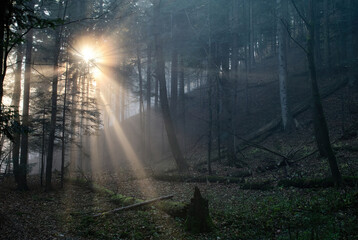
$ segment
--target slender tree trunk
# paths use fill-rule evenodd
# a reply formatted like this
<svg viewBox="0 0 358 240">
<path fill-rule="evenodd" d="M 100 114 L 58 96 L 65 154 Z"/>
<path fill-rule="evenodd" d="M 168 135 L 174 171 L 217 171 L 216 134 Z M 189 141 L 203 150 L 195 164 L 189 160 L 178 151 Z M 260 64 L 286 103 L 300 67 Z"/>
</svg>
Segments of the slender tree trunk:
<svg viewBox="0 0 358 240">
<path fill-rule="evenodd" d="M 174 118 L 177 116 L 177 106 L 178 86 L 178 54 L 177 49 L 173 49 L 172 52 L 172 56 L 171 75 L 171 100 L 170 105 L 171 109 L 171 113 Z"/>
<path fill-rule="evenodd" d="M 222 96 L 219 75 L 219 70 L 218 68 L 220 64 L 219 60 L 217 43 L 215 43 L 215 48 L 214 46 L 215 52 L 215 58 L 214 62 L 215 66 L 216 94 L 216 123 L 217 141 L 217 145 L 218 157 L 220 164 L 222 159 L 221 152 L 221 127 L 221 123 L 222 103 Z"/>
<path fill-rule="evenodd" d="M 9 25 L 10 18 L 8 15 L 10 11 L 11 5 L 11 1 L 9 0 L 4 0 L 0 1 L 0 62 L 1 60 L 0 67 L 0 119 L 2 115 L 2 107 L 3 89 L 3 85 L 6 73 L 7 67 L 7 58 L 8 54 L 9 40 L 10 40 L 8 36 L 6 36 L 6 33 L 10 31 L 10 23 Z"/>
<path fill-rule="evenodd" d="M 56 32 L 56 40 L 55 49 L 54 64 L 53 68 L 54 74 L 52 81 L 52 92 L 51 103 L 52 107 L 51 110 L 51 114 L 50 131 L 48 143 L 48 153 L 46 163 L 46 178 L 45 187 L 46 191 L 50 191 L 52 188 L 51 179 L 52 181 L 52 168 L 53 160 L 54 144 L 56 127 L 57 105 L 57 99 L 58 77 L 58 65 L 60 46 L 60 34 L 57 30 Z"/>
<path fill-rule="evenodd" d="M 346 60 L 348 67 L 348 73 L 349 83 L 352 87 L 353 86 L 357 84 L 357 81 L 354 75 L 354 60 L 355 62 L 354 55 L 355 51 L 354 50 L 354 30 L 356 27 L 354 24 L 353 15 L 352 11 L 353 7 L 352 0 L 344 0 L 346 1 L 347 17 L 347 34 L 345 48 L 346 46 L 346 54 L 347 60 Z"/>
<path fill-rule="evenodd" d="M 42 128 L 42 138 L 41 155 L 41 161 L 40 178 L 40 185 L 43 186 L 44 167 L 45 147 L 45 126 L 46 108 L 44 107 L 43 111 Z"/>
<path fill-rule="evenodd" d="M 137 49 L 137 63 L 139 78 L 139 105 L 140 109 L 139 110 L 140 116 L 140 120 L 141 138 L 141 149 L 143 149 L 142 152 L 142 159 L 146 158 L 145 157 L 145 148 L 146 150 L 145 142 L 144 115 L 144 110 L 143 91 L 143 84 L 142 69 L 141 58 L 139 50 L 139 46 Z"/>
<path fill-rule="evenodd" d="M 155 103 L 155 108 L 157 109 L 159 105 L 159 81 L 157 77 L 155 79 L 155 101 L 154 105 Z"/>
<path fill-rule="evenodd" d="M 63 188 L 64 184 L 64 173 L 65 155 L 65 141 L 66 123 L 66 111 L 67 105 L 66 107 L 67 101 L 67 91 L 68 73 L 69 69 L 68 68 L 69 60 L 67 57 L 66 68 L 65 83 L 63 108 L 62 117 L 62 142 L 61 161 L 61 188 Z"/>
<path fill-rule="evenodd" d="M 212 52 L 211 21 L 211 1 L 209 1 L 208 11 L 209 31 L 209 47 L 207 62 L 208 62 L 207 67 L 207 82 L 209 86 L 208 91 L 208 108 L 209 112 L 208 135 L 208 151 L 207 162 L 209 175 L 213 174 L 212 173 L 211 161 L 212 145 L 213 115 L 212 102 L 213 76 L 213 72 L 215 69 L 215 65 L 213 62 Z"/>
<path fill-rule="evenodd" d="M 77 98 L 78 84 L 77 85 L 79 75 L 77 70 L 74 75 L 72 76 L 72 80 L 71 101 L 71 123 L 70 127 L 71 135 L 70 159 L 71 165 L 71 172 L 73 172 L 76 170 L 77 162 L 77 157 L 76 150 L 77 148 L 76 143 L 77 139 L 76 132 L 76 128 L 77 122 L 76 124 L 77 116 L 77 106 L 78 106 L 77 102 Z"/>
<path fill-rule="evenodd" d="M 227 152 L 227 160 L 230 165 L 234 165 L 237 159 L 236 156 L 234 144 L 233 123 L 233 119 L 232 104 L 233 96 L 232 85 L 230 81 L 229 64 L 229 44 L 222 44 L 222 74 L 221 81 L 223 92 L 222 98 L 223 98 L 223 121 L 224 144 L 226 148 Z"/>
<path fill-rule="evenodd" d="M 253 18 L 253 0 L 248 0 L 249 2 L 249 68 L 251 73 L 251 71 L 255 61 L 254 54 L 254 35 Z"/>
<path fill-rule="evenodd" d="M 20 125 L 19 107 L 20 103 L 21 89 L 21 78 L 22 70 L 23 50 L 23 46 L 20 44 L 17 49 L 17 61 L 15 73 L 15 80 L 11 106 L 12 104 L 16 113 L 15 117 L 15 121 Z M 20 134 L 21 133 L 17 132 L 14 135 L 14 144 L 12 153 L 13 167 L 13 171 L 15 179 L 18 185 L 19 183 L 19 165 L 20 143 Z"/>
<path fill-rule="evenodd" d="M 278 52 L 278 70 L 279 80 L 280 92 L 281 114 L 284 131 L 292 129 L 293 120 L 289 110 L 289 107 L 287 93 L 287 59 L 286 55 L 287 45 L 286 47 L 287 40 L 286 33 L 284 28 L 283 21 L 287 21 L 283 17 L 283 12 L 285 9 L 284 5 L 286 0 L 277 0 L 277 14 L 278 12 L 277 29 L 278 41 L 279 45 Z"/>
<path fill-rule="evenodd" d="M 33 30 L 31 30 L 27 33 L 26 40 L 26 51 L 25 74 L 24 85 L 23 104 L 22 123 L 25 128 L 29 128 L 29 109 L 30 91 L 31 71 L 32 65 L 31 67 L 32 56 L 33 34 Z M 21 190 L 28 190 L 27 181 L 26 174 L 27 176 L 28 153 L 28 131 L 26 131 L 22 134 L 21 143 L 20 168 L 19 169 L 19 183 L 18 188 Z"/>
<path fill-rule="evenodd" d="M 147 115 L 146 122 L 146 137 L 147 141 L 146 148 L 146 155 L 150 161 L 151 159 L 151 146 L 150 142 L 151 136 L 151 131 L 150 127 L 151 119 L 151 97 L 152 91 L 151 93 L 152 79 L 152 55 L 151 57 L 152 51 L 152 45 L 150 41 L 149 42 L 147 48 L 147 97 L 147 112 L 146 117 Z"/>
<path fill-rule="evenodd" d="M 162 48 L 163 46 L 161 37 L 158 30 L 155 35 L 155 48 L 157 64 L 156 65 L 156 77 L 160 84 L 160 100 L 162 113 L 163 115 L 164 123 L 167 133 L 169 143 L 175 160 L 178 168 L 181 172 L 188 169 L 188 165 L 182 154 L 177 138 L 171 116 L 168 102 L 165 75 L 165 64 L 163 54 L 163 50 Z M 160 24 L 159 22 L 160 12 L 160 1 L 155 7 L 155 14 L 154 14 L 156 26 L 159 28 Z"/>
<path fill-rule="evenodd" d="M 323 26 L 324 30 L 324 63 L 325 67 L 329 72 L 332 66 L 331 59 L 330 36 L 330 32 L 329 9 L 329 0 L 324 0 L 324 22 Z"/>
<path fill-rule="evenodd" d="M 308 39 L 308 44 L 307 56 L 309 64 L 310 75 L 311 81 L 312 94 L 313 106 L 313 113 L 314 125 L 316 140 L 319 149 L 323 151 L 324 155 L 328 157 L 328 160 L 333 180 L 337 186 L 341 185 L 342 179 L 334 153 L 332 149 L 329 137 L 329 133 L 321 101 L 317 80 L 317 75 L 316 70 L 314 48 L 315 50 L 315 30 L 314 32 L 315 24 L 315 0 L 309 0 L 310 8 L 310 25 L 307 26 L 309 34 Z"/>
<path fill-rule="evenodd" d="M 232 9 L 233 13 L 232 22 L 232 41 L 231 68 L 230 77 L 231 81 L 233 84 L 233 100 L 232 98 L 233 103 L 231 106 L 232 123 L 231 127 L 233 132 L 233 136 L 237 135 L 236 134 L 236 125 L 238 119 L 236 118 L 237 104 L 237 92 L 239 77 L 239 59 L 238 61 L 239 55 L 239 46 L 238 48 L 239 40 L 239 1 L 233 0 L 232 3 Z M 236 148 L 236 137 L 233 137 L 233 144 L 235 150 Z"/>
<path fill-rule="evenodd" d="M 58 92 L 57 94 L 58 82 L 58 71 L 59 57 L 61 49 L 61 38 L 63 27 L 62 25 L 61 28 L 55 30 L 55 43 L 54 48 L 53 71 L 52 88 L 51 107 L 51 113 L 50 130 L 48 142 L 48 153 L 46 163 L 46 173 L 45 190 L 49 192 L 52 188 L 51 179 L 52 181 L 52 171 L 53 159 L 54 145 L 56 128 L 57 106 L 57 100 Z M 63 7 L 61 2 L 59 5 L 59 15 L 62 14 Z M 63 19 L 64 19 L 67 7 L 67 1 L 66 4 L 65 9 L 63 13 Z"/>
<path fill-rule="evenodd" d="M 179 105 L 180 103 L 179 110 L 180 118 L 183 120 L 185 117 L 185 75 L 184 62 L 184 58 L 181 54 L 180 59 L 180 61 L 179 66 L 180 64 L 179 71 L 179 95 L 178 93 L 179 99 Z"/>
</svg>

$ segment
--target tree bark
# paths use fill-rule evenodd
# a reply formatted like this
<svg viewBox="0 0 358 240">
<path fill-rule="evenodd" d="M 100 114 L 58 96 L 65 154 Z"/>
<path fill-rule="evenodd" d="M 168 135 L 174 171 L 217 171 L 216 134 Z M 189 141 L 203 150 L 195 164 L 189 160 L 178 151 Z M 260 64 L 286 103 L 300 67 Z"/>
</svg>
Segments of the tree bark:
<svg viewBox="0 0 358 240">
<path fill-rule="evenodd" d="M 337 186 L 341 185 L 342 179 L 334 153 L 332 149 L 331 144 L 329 137 L 329 133 L 324 113 L 318 86 L 317 79 L 316 67 L 315 62 L 315 22 L 315 11 L 316 9 L 315 4 L 316 4 L 315 0 L 309 0 L 310 10 L 310 23 L 307 27 L 309 36 L 307 45 L 308 47 L 307 52 L 307 56 L 309 64 L 310 75 L 311 81 L 312 94 L 313 106 L 313 117 L 315 133 L 317 145 L 319 150 L 322 151 L 325 156 L 327 156 L 333 180 Z"/>
<path fill-rule="evenodd" d="M 63 26 L 55 30 L 55 42 L 54 49 L 53 70 L 52 89 L 51 106 L 51 113 L 50 130 L 48 142 L 48 153 L 46 163 L 46 169 L 45 190 L 49 192 L 52 188 L 51 180 L 52 182 L 52 170 L 53 160 L 54 144 L 56 128 L 57 106 L 57 98 L 58 94 L 57 91 L 58 85 L 58 81 L 59 57 L 61 49 L 61 41 Z M 59 4 L 59 17 L 61 13 L 62 15 L 63 7 L 61 1 Z M 67 7 L 67 1 L 63 14 L 63 19 L 64 19 Z"/>
<path fill-rule="evenodd" d="M 254 54 L 254 35 L 253 18 L 253 0 L 248 0 L 249 2 L 249 69 L 251 73 L 251 71 L 255 61 Z"/>
<path fill-rule="evenodd" d="M 143 149 L 141 152 L 141 158 L 144 159 L 145 157 L 145 151 L 146 147 L 145 135 L 144 109 L 143 92 L 143 86 L 142 67 L 140 52 L 139 47 L 138 45 L 137 50 L 137 63 L 139 79 L 139 108 L 140 120 L 141 138 L 141 145 L 142 145 L 141 149 Z"/>
<path fill-rule="evenodd" d="M 209 41 L 208 52 L 207 63 L 208 61 L 207 70 L 207 82 L 209 86 L 208 91 L 208 108 L 209 112 L 208 133 L 208 153 L 207 160 L 208 172 L 210 176 L 212 173 L 211 161 L 212 145 L 212 141 L 213 119 L 212 99 L 213 79 L 213 71 L 215 70 L 215 66 L 213 62 L 212 54 L 212 50 L 211 23 L 211 2 L 209 2 L 208 9 L 209 32 Z"/>
<path fill-rule="evenodd" d="M 150 127 L 151 119 L 151 98 L 152 90 L 151 92 L 152 84 L 152 55 L 151 57 L 152 51 L 152 46 L 151 41 L 148 42 L 147 51 L 147 99 L 147 103 L 146 122 L 146 137 L 147 141 L 146 148 L 146 155 L 151 161 L 151 143 L 150 145 L 151 131 Z"/>
<path fill-rule="evenodd" d="M 66 71 L 65 78 L 64 97 L 63 107 L 62 116 L 62 140 L 61 159 L 61 188 L 63 188 L 64 184 L 64 174 L 65 156 L 65 145 L 66 145 L 65 141 L 66 123 L 66 117 L 67 91 L 68 75 L 69 67 L 68 69 L 69 60 L 67 56 Z"/>
<path fill-rule="evenodd" d="M 60 32 L 56 31 L 56 38 L 55 49 L 54 64 L 53 68 L 54 74 L 52 81 L 52 85 L 51 110 L 51 115 L 50 130 L 48 142 L 48 153 L 46 163 L 46 176 L 45 187 L 46 191 L 50 191 L 52 188 L 51 179 L 52 181 L 52 170 L 53 160 L 54 144 L 56 127 L 57 105 L 57 99 L 58 77 L 58 64 L 60 48 Z"/>
<path fill-rule="evenodd" d="M 0 53 L 0 62 L 1 60 L 0 67 L 0 116 L 1 118 L 2 110 L 3 86 L 7 68 L 7 61 L 9 42 L 9 37 L 6 33 L 9 31 L 10 25 L 9 23 L 10 19 L 9 14 L 11 5 L 11 1 L 9 0 L 2 0 L 0 4 L 0 48 L 1 46 Z"/>
<path fill-rule="evenodd" d="M 277 0 L 277 14 L 278 12 L 277 29 L 278 41 L 279 45 L 278 52 L 278 72 L 279 80 L 280 94 L 281 114 L 283 126 L 284 131 L 290 130 L 293 125 L 293 121 L 292 116 L 290 112 L 288 101 L 287 92 L 287 56 L 286 58 L 287 50 L 287 45 L 286 47 L 287 39 L 285 28 L 282 22 L 286 20 L 283 17 L 285 9 L 284 4 L 286 4 L 285 0 Z"/>
<path fill-rule="evenodd" d="M 23 46 L 20 44 L 17 49 L 17 62 L 16 66 L 15 75 L 14 89 L 12 97 L 12 101 L 11 105 L 14 106 L 14 109 L 16 113 L 15 117 L 15 121 L 20 125 L 19 107 L 20 103 L 21 89 L 21 78 L 22 70 L 23 50 Z M 20 134 L 21 133 L 17 132 L 14 135 L 14 144 L 12 153 L 13 165 L 13 171 L 15 179 L 18 185 L 19 183 L 19 165 L 20 143 Z"/>
<path fill-rule="evenodd" d="M 233 126 L 233 101 L 232 103 L 233 98 L 233 94 L 232 85 L 230 80 L 229 65 L 229 44 L 222 44 L 221 56 L 222 60 L 221 67 L 222 65 L 222 70 L 221 83 L 223 92 L 222 96 L 223 100 L 223 116 L 222 120 L 223 126 L 223 136 L 224 144 L 227 149 L 227 160 L 230 165 L 234 165 L 237 161 L 234 143 Z"/>
<path fill-rule="evenodd" d="M 332 66 L 331 59 L 330 36 L 330 32 L 329 9 L 329 0 L 324 0 L 324 22 L 323 26 L 324 30 L 324 63 L 325 67 L 329 72 Z"/>
<path fill-rule="evenodd" d="M 177 49 L 173 49 L 172 52 L 172 56 L 171 75 L 171 102 L 170 100 L 171 113 L 174 118 L 177 116 L 177 106 L 178 86 L 178 54 Z"/>
<path fill-rule="evenodd" d="M 22 123 L 24 127 L 28 129 L 29 125 L 29 108 L 30 92 L 31 70 L 32 66 L 31 65 L 32 57 L 33 35 L 33 30 L 30 30 L 26 36 L 26 51 L 25 74 L 24 85 L 23 104 Z M 19 178 L 19 183 L 18 188 L 21 190 L 28 190 L 27 181 L 26 174 L 27 176 L 28 153 L 28 132 L 27 130 L 22 134 L 21 143 L 21 153 L 20 157 Z"/>
<path fill-rule="evenodd" d="M 165 127 L 167 132 L 168 140 L 175 160 L 178 168 L 181 172 L 188 169 L 188 165 L 182 154 L 177 138 L 171 116 L 168 102 L 165 75 L 165 64 L 163 54 L 163 46 L 161 37 L 159 31 L 157 30 L 155 34 L 155 40 L 156 62 L 157 60 L 156 67 L 156 77 L 160 84 L 160 101 L 164 122 Z M 156 4 L 154 17 L 155 19 L 156 27 L 159 28 L 160 24 L 159 22 L 160 12 L 160 7 L 161 3 L 160 2 Z"/>
</svg>

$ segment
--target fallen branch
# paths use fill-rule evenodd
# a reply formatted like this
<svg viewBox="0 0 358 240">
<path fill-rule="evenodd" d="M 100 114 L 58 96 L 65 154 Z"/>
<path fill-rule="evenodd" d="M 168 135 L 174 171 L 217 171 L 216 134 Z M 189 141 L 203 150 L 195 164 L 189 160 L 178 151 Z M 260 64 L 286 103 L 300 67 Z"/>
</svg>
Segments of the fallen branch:
<svg viewBox="0 0 358 240">
<path fill-rule="evenodd" d="M 164 196 L 157 198 L 142 202 L 134 204 L 127 206 L 114 209 L 106 212 L 95 214 L 94 213 L 93 217 L 103 216 L 112 213 L 116 212 L 121 211 L 127 210 L 139 207 L 153 203 L 159 201 L 173 198 L 174 195 L 167 195 L 169 196 Z"/>
<path fill-rule="evenodd" d="M 253 133 L 250 134 L 245 137 L 246 140 L 251 141 L 263 135 L 268 132 L 272 131 L 279 127 L 281 124 L 281 116 L 276 118 Z M 321 99 L 328 97 L 335 92 L 343 87 L 348 83 L 348 79 L 345 78 L 344 80 L 335 82 L 335 83 L 322 89 Z M 310 108 L 311 102 L 311 100 L 307 100 L 293 108 L 292 112 L 292 116 L 295 117 Z"/>
<path fill-rule="evenodd" d="M 284 159 L 285 160 L 289 160 L 289 157 L 286 156 L 280 153 L 270 149 L 266 147 L 250 141 L 235 134 L 234 136 L 240 140 L 247 145 L 255 148 L 263 150 L 280 157 Z"/>
</svg>

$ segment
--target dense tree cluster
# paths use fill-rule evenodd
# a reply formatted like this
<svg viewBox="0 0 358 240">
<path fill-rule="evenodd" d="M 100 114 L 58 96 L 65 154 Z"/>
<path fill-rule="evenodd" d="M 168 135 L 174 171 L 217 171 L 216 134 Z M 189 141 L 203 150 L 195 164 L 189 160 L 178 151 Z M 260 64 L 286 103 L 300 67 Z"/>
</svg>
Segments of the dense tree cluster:
<svg viewBox="0 0 358 240">
<path fill-rule="evenodd" d="M 296 126 L 290 103 L 289 69 L 294 67 L 289 57 L 296 53 L 306 64 L 312 90 L 312 106 L 316 141 L 321 155 L 328 157 L 333 178 L 338 185 L 342 181 L 329 138 L 328 130 L 320 98 L 317 72 L 328 80 L 332 74 L 345 72 L 351 85 L 356 88 L 358 84 L 354 72 L 357 62 L 357 40 L 358 2 L 351 0 L 279 0 L 275 1 L 259 0 L 151 0 L 63 0 L 57 1 L 43 0 L 1 1 L 0 37 L 1 53 L 1 69 L 0 100 L 8 107 L 1 106 L 1 143 L 2 153 L 10 152 L 11 166 L 20 190 L 27 189 L 26 176 L 29 169 L 28 158 L 30 153 L 40 153 L 41 182 L 46 167 L 46 189 L 50 190 L 55 149 L 62 149 L 61 160 L 62 177 L 68 162 L 72 170 L 89 168 L 89 163 L 90 135 L 124 120 L 135 113 L 140 115 L 142 158 L 150 158 L 151 111 L 160 106 L 172 154 L 180 171 L 188 169 L 188 164 L 183 154 L 176 131 L 185 129 L 186 108 L 190 103 L 186 96 L 194 87 L 207 91 L 205 109 L 209 172 L 211 172 L 211 160 L 214 147 L 218 149 L 218 159 L 224 158 L 229 165 L 244 165 L 244 160 L 240 159 L 238 139 L 239 117 L 253 112 L 250 91 L 257 67 L 268 59 L 277 63 L 277 68 L 269 70 L 279 79 L 280 91 L 272 94 L 280 95 L 282 127 L 285 131 L 292 131 Z M 96 56 L 84 56 L 82 49 L 87 43 L 102 51 L 101 56 L 106 62 L 97 61 Z M 117 77 L 110 81 L 95 81 L 95 70 Z M 130 108 L 132 96 L 136 99 L 138 111 Z M 244 109 L 238 107 L 239 101 L 244 102 Z"/>
</svg>

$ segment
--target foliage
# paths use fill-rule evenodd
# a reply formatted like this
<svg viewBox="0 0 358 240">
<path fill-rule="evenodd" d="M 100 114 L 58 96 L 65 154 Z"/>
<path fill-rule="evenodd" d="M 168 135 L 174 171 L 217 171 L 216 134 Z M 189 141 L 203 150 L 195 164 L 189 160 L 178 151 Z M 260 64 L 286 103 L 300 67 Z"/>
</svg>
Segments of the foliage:
<svg viewBox="0 0 358 240">
<path fill-rule="evenodd" d="M 9 107 L 2 105 L 1 108 L 2 110 L 0 118 L 0 133 L 6 135 L 12 142 L 13 140 L 13 134 L 16 133 L 22 133 L 29 132 L 32 130 L 28 128 L 21 125 L 16 119 L 18 118 L 19 114 L 13 107 Z"/>
</svg>

